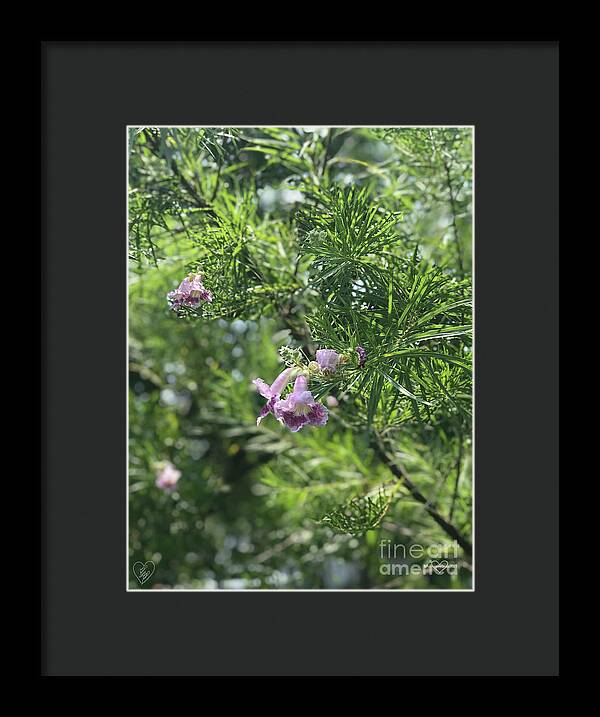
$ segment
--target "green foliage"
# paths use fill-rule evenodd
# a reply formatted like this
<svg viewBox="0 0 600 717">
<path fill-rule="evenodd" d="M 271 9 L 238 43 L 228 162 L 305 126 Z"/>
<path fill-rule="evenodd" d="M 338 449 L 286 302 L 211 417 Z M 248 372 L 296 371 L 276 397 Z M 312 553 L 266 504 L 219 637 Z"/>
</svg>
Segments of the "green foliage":
<svg viewBox="0 0 600 717">
<path fill-rule="evenodd" d="M 381 489 L 380 492 L 373 497 L 369 495 L 353 498 L 346 504 L 339 508 L 334 508 L 321 518 L 321 522 L 330 525 L 335 531 L 359 536 L 379 526 L 389 507 L 391 498 Z"/>
<path fill-rule="evenodd" d="M 337 190 L 322 195 L 320 208 L 305 210 L 300 223 L 301 253 L 311 258 L 310 282 L 318 297 L 307 321 L 316 343 L 342 351 L 348 347 L 364 346 L 368 359 L 364 369 L 355 367 L 340 374 L 347 379 L 337 385 L 341 391 L 353 391 L 362 402 L 367 422 L 371 424 L 381 403 L 386 407 L 380 418 L 389 425 L 411 417 L 422 421 L 424 411 L 429 422 L 436 408 L 451 405 L 469 412 L 471 367 L 468 337 L 471 331 L 469 283 L 418 258 L 416 247 L 410 256 L 395 230 L 399 217 L 383 212 L 370 201 L 367 190 Z"/>
<path fill-rule="evenodd" d="M 230 128 L 139 128 L 130 130 L 130 544 L 132 559 L 155 559 L 159 584 L 168 587 L 469 587 L 471 570 L 466 557 L 460 575 L 413 575 L 395 581 L 380 575 L 375 538 L 388 537 L 396 543 L 440 544 L 450 539 L 414 494 L 426 495 L 427 504 L 465 536 L 471 533 L 471 255 L 472 153 L 470 129 Z M 250 383 L 257 375 L 270 382 L 284 365 L 308 364 L 317 348 L 332 348 L 345 356 L 336 373 L 312 375 L 311 392 L 331 405 L 328 425 L 291 434 L 271 417 L 257 427 L 255 420 L 263 402 Z M 166 296 L 189 271 L 201 272 L 215 300 L 198 308 L 169 311 Z M 176 491 L 167 495 L 154 486 L 156 464 L 170 459 L 183 473 Z M 356 347 L 365 348 L 367 361 L 360 367 Z"/>
</svg>

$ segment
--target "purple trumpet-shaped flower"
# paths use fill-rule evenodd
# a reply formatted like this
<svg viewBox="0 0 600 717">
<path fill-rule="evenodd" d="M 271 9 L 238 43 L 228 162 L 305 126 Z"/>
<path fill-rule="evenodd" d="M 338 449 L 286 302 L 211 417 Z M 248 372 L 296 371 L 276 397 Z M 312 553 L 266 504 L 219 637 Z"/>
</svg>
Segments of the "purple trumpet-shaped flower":
<svg viewBox="0 0 600 717">
<path fill-rule="evenodd" d="M 296 432 L 306 425 L 322 426 L 326 424 L 328 417 L 328 410 L 320 403 L 314 400 L 311 392 L 307 390 L 308 386 L 306 377 L 301 375 L 296 378 L 293 391 L 283 400 L 276 401 L 272 409 L 276 418 L 292 432 Z"/>
<path fill-rule="evenodd" d="M 203 277 L 200 273 L 189 275 L 182 281 L 177 289 L 168 293 L 167 297 L 172 309 L 176 309 L 182 306 L 195 307 L 202 301 L 212 302 L 213 296 L 211 292 L 204 286 L 202 281 Z"/>
<path fill-rule="evenodd" d="M 273 383 L 269 386 L 265 381 L 260 378 L 252 380 L 258 391 L 263 397 L 267 398 L 267 402 L 261 411 L 256 421 L 257 427 L 268 414 L 273 412 L 273 408 L 275 404 L 280 398 L 281 393 L 290 381 L 294 372 L 293 368 L 287 368 L 279 374 Z"/>
<path fill-rule="evenodd" d="M 341 356 L 335 350 L 329 349 L 321 349 L 316 351 L 316 360 L 322 372 L 326 374 L 334 373 L 337 369 Z"/>
<path fill-rule="evenodd" d="M 157 474 L 155 485 L 168 493 L 172 492 L 175 488 L 177 483 L 181 476 L 181 473 L 172 463 L 168 462 L 163 463 Z"/>
<path fill-rule="evenodd" d="M 360 346 L 359 345 L 356 349 L 359 359 L 359 367 L 363 367 L 365 363 L 366 359 L 366 352 L 364 348 Z"/>
</svg>

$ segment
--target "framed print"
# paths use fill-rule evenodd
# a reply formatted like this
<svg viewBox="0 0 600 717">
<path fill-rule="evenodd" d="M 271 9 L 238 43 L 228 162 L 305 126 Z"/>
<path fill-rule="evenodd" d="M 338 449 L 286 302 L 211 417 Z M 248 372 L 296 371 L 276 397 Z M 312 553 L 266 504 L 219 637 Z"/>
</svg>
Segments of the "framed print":
<svg viewBox="0 0 600 717">
<path fill-rule="evenodd" d="M 458 43 L 46 42 L 42 47 L 45 351 L 42 597 L 44 608 L 41 674 L 51 676 L 465 676 L 558 675 L 557 577 L 552 557 L 557 540 L 557 249 L 558 48 L 556 43 Z M 452 660 L 432 639 L 451 619 Z M 529 569 L 534 544 L 542 538 L 548 548 Z"/>
</svg>

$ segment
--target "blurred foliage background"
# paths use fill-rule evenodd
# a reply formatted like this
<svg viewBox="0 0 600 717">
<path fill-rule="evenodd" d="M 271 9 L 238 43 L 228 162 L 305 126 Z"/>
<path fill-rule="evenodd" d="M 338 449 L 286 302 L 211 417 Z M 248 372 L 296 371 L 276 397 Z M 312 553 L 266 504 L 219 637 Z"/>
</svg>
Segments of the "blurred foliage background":
<svg viewBox="0 0 600 717">
<path fill-rule="evenodd" d="M 139 128 L 129 128 L 129 393 L 129 561 L 155 561 L 156 571 L 142 589 L 321 589 L 325 588 L 448 589 L 472 587 L 471 355 L 472 132 L 463 128 Z M 291 433 L 269 416 L 258 428 L 255 420 L 264 402 L 250 381 L 259 376 L 270 382 L 282 370 L 281 346 L 312 360 L 315 348 L 354 349 L 358 344 L 368 351 L 364 369 L 354 364 L 310 387 L 331 408 L 327 426 Z M 458 574 L 413 572 L 389 575 L 382 571 L 381 540 L 394 545 L 451 546 L 459 536 Z M 215 300 L 196 309 L 172 312 L 165 296 L 191 271 L 202 271 Z M 172 491 L 156 486 L 157 473 L 167 460 L 182 474 Z M 428 559 L 403 552 L 398 564 L 422 566 Z M 141 588 L 132 573 L 130 588 Z"/>
</svg>

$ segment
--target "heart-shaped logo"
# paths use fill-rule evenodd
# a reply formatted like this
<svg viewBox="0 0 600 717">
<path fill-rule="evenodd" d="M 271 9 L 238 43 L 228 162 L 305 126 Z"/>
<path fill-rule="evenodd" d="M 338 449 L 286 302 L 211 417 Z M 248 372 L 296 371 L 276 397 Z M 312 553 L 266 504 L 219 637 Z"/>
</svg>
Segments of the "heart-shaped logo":
<svg viewBox="0 0 600 717">
<path fill-rule="evenodd" d="M 438 561 L 434 561 L 432 560 L 429 564 L 431 568 L 435 571 L 436 574 L 441 575 L 449 566 L 448 560 Z"/>
<path fill-rule="evenodd" d="M 152 576 L 155 571 L 156 567 L 153 561 L 148 561 L 144 563 L 138 561 L 134 564 L 132 569 L 135 576 L 141 585 L 142 585 Z"/>
</svg>

